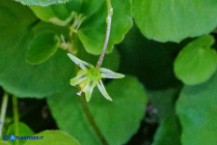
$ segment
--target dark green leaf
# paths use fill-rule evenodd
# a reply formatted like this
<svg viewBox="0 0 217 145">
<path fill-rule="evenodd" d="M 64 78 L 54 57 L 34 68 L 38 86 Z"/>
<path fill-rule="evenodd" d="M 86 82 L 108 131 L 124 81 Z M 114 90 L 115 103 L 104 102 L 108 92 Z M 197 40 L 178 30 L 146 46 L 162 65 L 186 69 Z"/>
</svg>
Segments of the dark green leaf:
<svg viewBox="0 0 217 145">
<path fill-rule="evenodd" d="M 216 114 L 217 108 L 217 72 L 210 80 L 205 83 L 195 86 L 185 86 L 180 95 L 180 97 L 177 103 L 177 113 L 180 119 L 182 127 L 182 145 L 215 145 L 217 142 L 216 133 L 217 135 L 217 118 Z"/>
<path fill-rule="evenodd" d="M 177 77 L 178 78 L 184 82 L 185 84 L 192 85 L 198 84 L 204 82 L 210 78 L 215 72 L 217 68 L 217 55 L 216 50 L 212 49 L 211 50 L 211 46 L 214 42 L 214 38 L 211 36 L 204 36 L 202 37 L 197 39 L 190 43 L 180 51 L 174 63 L 174 70 Z"/>
<path fill-rule="evenodd" d="M 94 93 L 91 101 L 88 105 L 90 108 L 91 113 L 97 125 L 105 137 L 109 144 L 115 145 L 119 145 L 124 143 L 135 133 L 139 126 L 140 122 L 143 117 L 145 109 L 146 97 L 143 86 L 133 77 L 126 77 L 126 78 L 118 80 L 113 81 L 107 85 L 106 89 L 112 98 L 113 98 L 113 102 L 110 102 L 104 99 L 102 95 L 95 89 L 95 93 Z M 71 87 L 60 93 L 54 96 L 48 97 L 48 103 L 51 109 L 53 115 L 58 124 L 59 128 L 66 131 L 80 140 L 81 144 L 96 145 L 100 145 L 102 144 L 88 121 L 83 110 L 79 100 L 80 100 L 78 96 L 76 96 L 76 91 Z"/>
<path fill-rule="evenodd" d="M 55 54 L 59 46 L 60 42 L 60 41 L 59 37 L 55 35 L 55 33 L 46 31 L 44 32 L 40 32 L 34 36 L 31 40 L 28 45 L 28 49 L 26 55 L 26 59 L 28 63 L 33 64 L 40 64 L 44 62 L 49 59 L 49 58 Z"/>
<path fill-rule="evenodd" d="M 156 112 L 160 120 L 161 121 L 165 119 L 167 117 L 175 113 L 175 103 L 180 89 L 178 88 L 171 88 L 169 89 L 153 91 L 150 91 L 148 92 L 149 98 L 150 103 L 155 107 L 156 107 L 157 111 L 158 112 Z"/>
<path fill-rule="evenodd" d="M 157 132 L 154 138 L 154 143 L 151 145 L 181 145 L 180 139 L 181 133 L 181 127 L 178 120 L 176 116 L 172 115 L 174 116 L 170 116 L 166 118 L 165 119 L 161 124 L 157 131 Z"/>
<path fill-rule="evenodd" d="M 70 136 L 66 133 L 62 131 L 56 131 L 52 130 L 48 131 L 49 130 L 45 131 L 39 133 L 34 136 L 38 136 L 43 138 L 42 139 L 36 140 L 31 140 L 25 141 L 27 142 L 23 145 L 80 145 L 79 142 L 72 137 Z"/>
<path fill-rule="evenodd" d="M 141 81 L 146 83 L 145 84 L 148 89 L 162 89 L 175 86 L 179 83 L 175 77 L 173 70 L 173 62 L 175 58 L 175 56 L 182 47 L 183 44 L 178 45 L 173 43 L 159 43 L 149 40 L 145 39 L 141 33 L 134 27 L 127 35 L 125 40 L 124 41 L 119 47 L 121 58 L 120 56 L 121 60 L 120 68 L 122 72 L 128 74 L 132 74 L 138 76 Z"/>
<path fill-rule="evenodd" d="M 164 1 L 160 0 L 133 0 L 132 2 L 133 10 L 133 14 L 137 25 L 145 36 L 152 39 L 163 42 L 167 41 L 171 41 L 178 42 L 188 37 L 193 37 L 198 36 L 209 33 L 215 29 L 217 25 L 217 5 L 216 0 L 169 0 Z"/>
</svg>

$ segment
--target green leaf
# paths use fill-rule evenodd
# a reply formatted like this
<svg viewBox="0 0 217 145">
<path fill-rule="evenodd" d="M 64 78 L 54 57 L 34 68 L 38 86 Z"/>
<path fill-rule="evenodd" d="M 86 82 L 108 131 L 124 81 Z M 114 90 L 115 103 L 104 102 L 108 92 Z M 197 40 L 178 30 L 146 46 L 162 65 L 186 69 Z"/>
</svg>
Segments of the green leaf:
<svg viewBox="0 0 217 145">
<path fill-rule="evenodd" d="M 48 7 L 43 7 L 35 6 L 31 7 L 35 14 L 42 20 L 48 22 L 52 22 L 52 23 L 65 26 L 68 21 L 72 16 L 72 12 L 76 12 L 78 15 L 82 14 L 85 19 L 80 28 L 77 34 L 79 38 L 83 44 L 85 49 L 92 54 L 99 54 L 102 50 L 105 37 L 106 33 L 106 21 L 107 13 L 106 2 L 97 0 L 87 1 L 74 0 L 66 4 L 54 6 L 52 5 Z M 113 11 L 113 15 L 110 38 L 108 46 L 108 52 L 111 52 L 115 44 L 120 43 L 123 39 L 125 35 L 132 26 L 132 21 L 130 7 L 130 0 L 112 0 Z"/>
<path fill-rule="evenodd" d="M 142 119 L 144 114 L 146 101 L 146 97 L 143 86 L 133 77 L 126 77 L 126 78 L 118 80 L 113 81 L 107 85 L 106 89 L 109 94 L 113 99 L 112 103 L 104 99 L 98 91 L 93 94 L 92 101 L 88 105 L 90 109 L 92 115 L 97 125 L 108 142 L 113 145 L 119 145 L 127 142 L 130 137 L 134 134 L 139 127 L 140 122 Z M 75 89 L 71 87 L 56 95 L 48 98 L 48 103 L 50 107 L 52 113 L 57 123 L 59 128 L 66 131 L 80 140 L 81 144 L 96 145 L 102 145 L 102 144 L 88 121 L 82 108 L 80 100 L 76 93 Z"/>
<path fill-rule="evenodd" d="M 27 142 L 23 145 L 80 145 L 78 141 L 72 137 L 70 136 L 66 133 L 62 131 L 52 130 L 48 130 L 41 132 L 35 135 L 35 136 L 39 136 L 43 138 L 39 140 L 31 140 L 25 141 Z"/>
<path fill-rule="evenodd" d="M 60 41 L 59 37 L 54 34 L 56 33 L 46 31 L 44 32 L 40 32 L 34 36 L 31 40 L 28 45 L 28 49 L 26 55 L 26 61 L 31 64 L 40 64 L 44 62 L 49 59 L 49 58 L 55 54 L 59 46 L 60 42 Z"/>
<path fill-rule="evenodd" d="M 211 36 L 204 36 L 202 37 L 197 39 L 188 44 L 188 45 L 181 50 L 176 59 L 174 63 L 174 70 L 177 77 L 178 78 L 184 82 L 185 84 L 192 85 L 198 84 L 206 81 L 214 74 L 217 68 L 217 55 L 216 50 L 210 48 L 211 46 L 214 42 L 214 38 Z"/>
<path fill-rule="evenodd" d="M 30 127 L 25 124 L 26 123 L 19 122 L 19 135 L 22 136 L 33 135 L 34 133 L 31 128 L 28 128 Z M 15 132 L 15 124 L 12 124 L 8 127 L 7 132 L 6 134 L 9 135 L 14 135 L 15 134 L 14 130 Z"/>
<path fill-rule="evenodd" d="M 180 125 L 177 117 L 173 115 L 168 117 L 163 121 L 158 129 L 156 135 L 155 133 L 154 141 L 152 145 L 181 145 L 180 139 L 181 133 L 181 127 Z"/>
<path fill-rule="evenodd" d="M 20 2 L 24 5 L 36 5 L 45 6 L 53 4 L 57 4 L 69 2 L 71 0 L 14 0 Z"/>
<path fill-rule="evenodd" d="M 188 37 L 193 37 L 198 36 L 209 33 L 215 29 L 217 25 L 217 5 L 216 0 L 178 0 L 174 1 L 166 0 L 168 1 L 156 0 L 133 0 L 132 3 L 133 16 L 137 25 L 140 29 L 143 34 L 148 38 L 163 42 L 167 41 L 171 41 L 178 42 Z"/>
<path fill-rule="evenodd" d="M 72 11 L 79 11 L 81 6 L 81 1 L 83 0 L 71 0 L 71 1 L 65 4 L 52 5 L 44 7 L 42 6 L 30 6 L 31 9 L 35 14 L 38 18 L 46 22 L 53 22 L 55 19 L 56 18 L 63 21 L 70 17 Z"/>
<path fill-rule="evenodd" d="M 88 16 L 82 25 L 78 33 L 78 35 L 86 50 L 90 53 L 95 54 L 99 54 L 102 50 L 106 32 L 106 18 L 107 14 L 106 7 L 106 2 L 102 3 L 102 6 L 95 14 L 96 8 L 90 9 L 92 5 L 96 6 L 100 5 L 98 0 L 94 0 L 87 3 L 86 5 L 84 4 L 85 9 L 81 9 L 84 11 L 84 15 Z M 129 0 L 112 0 L 113 12 L 112 24 L 111 29 L 111 34 L 108 46 L 108 51 L 109 53 L 113 49 L 114 45 L 120 43 L 123 39 L 125 35 L 131 27 L 132 25 L 132 20 L 130 16 L 131 14 L 130 8 L 130 4 Z M 89 13 L 94 13 L 93 15 L 89 16 L 88 12 Z M 88 9 L 89 11 L 85 10 Z"/>
<path fill-rule="evenodd" d="M 34 133 L 31 129 L 31 128 L 28 127 L 25 123 L 19 122 L 18 126 L 19 128 L 19 136 L 30 136 L 34 135 Z M 16 130 L 15 124 L 13 124 L 9 126 L 7 130 L 7 133 L 6 133 L 9 138 L 10 135 L 14 135 L 15 134 L 15 130 Z M 14 145 L 15 144 L 13 140 L 12 142 L 11 139 L 9 142 Z M 23 144 L 24 144 L 25 140 L 21 140 L 20 143 Z"/>
<path fill-rule="evenodd" d="M 217 106 L 217 73 L 208 81 L 200 85 L 194 86 L 185 86 L 182 91 L 181 93 L 176 107 L 177 113 L 180 119 L 182 127 L 182 144 L 185 145 L 215 145 L 217 142 L 216 133 L 217 135 L 217 118 L 216 114 Z"/>
<path fill-rule="evenodd" d="M 0 145 L 12 145 L 9 143 L 4 141 L 0 141 Z"/>
<path fill-rule="evenodd" d="M 42 64 L 38 65 L 34 65 L 27 64 L 25 60 L 25 56 L 27 49 L 28 44 L 34 34 L 45 29 L 55 31 L 57 29 L 63 33 L 65 33 L 59 27 L 55 27 L 55 28 L 51 25 L 40 23 L 36 23 L 37 20 L 34 16 L 29 9 L 12 1 L 0 1 L 0 39 L 0 69 L 0 85 L 7 91 L 17 96 L 22 97 L 34 97 L 41 98 L 52 94 L 57 92 L 61 90 L 68 84 L 70 79 L 74 72 L 73 67 L 65 52 L 59 49 L 49 60 Z"/>
</svg>

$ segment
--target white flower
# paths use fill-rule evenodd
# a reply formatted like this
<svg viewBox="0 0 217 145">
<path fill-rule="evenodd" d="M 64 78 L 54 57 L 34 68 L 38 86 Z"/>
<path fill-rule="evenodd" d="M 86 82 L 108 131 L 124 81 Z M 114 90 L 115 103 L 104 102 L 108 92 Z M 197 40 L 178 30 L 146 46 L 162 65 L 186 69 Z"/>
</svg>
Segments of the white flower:
<svg viewBox="0 0 217 145">
<path fill-rule="evenodd" d="M 73 86 L 79 85 L 81 89 L 77 94 L 80 95 L 83 91 L 85 94 L 86 100 L 89 101 L 90 101 L 92 93 L 95 87 L 97 86 L 102 95 L 107 99 L 107 100 L 112 101 L 112 99 L 108 94 L 106 91 L 102 81 L 103 78 L 108 78 L 112 79 L 117 78 L 123 78 L 124 76 L 123 74 L 117 73 L 105 68 L 97 68 L 90 64 L 86 62 L 81 60 L 73 55 L 69 53 L 68 54 L 69 58 L 77 65 L 81 68 L 76 77 L 75 77 L 70 80 L 70 84 Z"/>
</svg>

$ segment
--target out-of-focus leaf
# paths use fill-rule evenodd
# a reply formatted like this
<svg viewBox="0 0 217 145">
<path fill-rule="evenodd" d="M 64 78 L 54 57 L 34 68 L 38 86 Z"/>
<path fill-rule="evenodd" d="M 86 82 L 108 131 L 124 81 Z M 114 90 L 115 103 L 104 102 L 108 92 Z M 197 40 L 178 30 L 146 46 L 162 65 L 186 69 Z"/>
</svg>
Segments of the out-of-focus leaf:
<svg viewBox="0 0 217 145">
<path fill-rule="evenodd" d="M 11 145 L 9 142 L 1 141 L 0 140 L 0 145 Z"/>
<path fill-rule="evenodd" d="M 217 117 L 216 113 L 217 109 L 217 73 L 206 82 L 200 85 L 194 86 L 186 86 L 182 91 L 178 100 L 176 108 L 178 116 L 180 119 L 182 127 L 182 145 L 215 145 L 217 142 L 216 133 L 217 135 Z"/>
<path fill-rule="evenodd" d="M 88 105 L 92 115 L 97 125 L 108 142 L 113 145 L 119 145 L 127 142 L 130 137 L 135 133 L 138 128 L 141 121 L 144 115 L 146 101 L 146 97 L 143 86 L 133 77 L 126 77 L 126 78 L 118 80 L 113 81 L 107 85 L 106 89 L 109 94 L 113 99 L 113 102 L 106 101 L 98 91 L 93 94 L 91 102 Z M 54 96 L 48 97 L 48 103 L 51 109 L 51 111 L 60 129 L 64 130 L 66 131 L 80 140 L 81 144 L 96 145 L 100 145 L 102 144 L 88 121 L 86 117 L 80 101 L 79 96 L 76 96 L 76 92 L 74 88 L 67 88 L 66 90 Z"/>
<path fill-rule="evenodd" d="M 19 135 L 22 136 L 33 135 L 34 133 L 31 128 L 28 127 L 25 123 L 19 122 Z M 15 124 L 13 124 L 9 126 L 7 130 L 7 133 L 5 134 L 10 135 L 14 135 L 15 133 Z"/>
<path fill-rule="evenodd" d="M 167 41 L 171 41 L 178 42 L 188 37 L 193 37 L 198 36 L 209 33 L 215 29 L 217 25 L 217 5 L 216 0 L 169 0 L 164 1 L 160 0 L 132 0 L 133 14 L 137 25 L 140 29 L 143 34 L 148 38 L 163 42 Z"/>
<path fill-rule="evenodd" d="M 31 130 L 32 129 L 28 127 L 25 123 L 19 122 L 18 126 L 19 130 L 19 136 L 29 136 L 34 135 L 34 132 Z M 12 135 L 15 135 L 15 130 L 16 130 L 15 128 L 15 124 L 13 124 L 9 126 L 7 130 L 7 133 L 6 133 L 8 137 Z M 25 144 L 23 143 L 27 140 L 21 140 L 20 143 L 23 144 Z M 15 144 L 15 142 L 10 140 L 11 144 L 15 145 L 13 144 Z"/>
<path fill-rule="evenodd" d="M 25 141 L 27 142 L 23 145 L 80 145 L 80 143 L 75 139 L 71 136 L 66 133 L 66 132 L 54 130 L 46 130 L 48 131 L 44 131 L 37 134 L 35 136 L 41 137 L 41 139 L 37 140 L 31 140 Z"/>
<path fill-rule="evenodd" d="M 211 46 L 214 42 L 214 38 L 213 37 L 208 35 L 209 36 L 204 36 L 195 40 L 187 45 L 187 46 L 183 48 L 178 55 L 174 63 L 174 70 L 177 77 L 178 78 L 184 82 L 185 84 L 192 85 L 198 84 L 204 82 L 210 78 L 215 72 L 217 68 L 217 55 L 216 50 L 212 49 Z"/>
<path fill-rule="evenodd" d="M 164 121 L 163 121 L 158 129 L 156 135 L 155 133 L 154 141 L 152 145 L 181 145 L 180 137 L 181 135 L 181 127 L 179 123 L 178 118 L 176 116 L 172 115 L 164 119 Z"/>
</svg>

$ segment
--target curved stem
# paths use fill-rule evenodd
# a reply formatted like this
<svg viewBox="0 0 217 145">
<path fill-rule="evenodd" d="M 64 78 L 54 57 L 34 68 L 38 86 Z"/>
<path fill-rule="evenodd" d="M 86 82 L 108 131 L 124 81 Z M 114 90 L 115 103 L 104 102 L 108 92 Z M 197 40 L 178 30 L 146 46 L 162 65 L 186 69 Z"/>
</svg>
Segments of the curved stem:
<svg viewBox="0 0 217 145">
<path fill-rule="evenodd" d="M 105 40 L 104 43 L 103 48 L 98 61 L 96 65 L 96 68 L 99 68 L 102 64 L 104 58 L 108 45 L 110 35 L 111 27 L 112 17 L 113 13 L 113 9 L 111 4 L 111 0 L 106 0 L 107 4 L 107 14 L 108 12 L 106 23 L 107 23 L 106 34 Z"/>
<path fill-rule="evenodd" d="M 87 103 L 85 99 L 83 98 L 85 97 L 79 97 L 80 99 L 80 103 L 81 101 L 82 108 L 84 111 L 85 115 L 87 118 L 91 126 L 95 132 L 97 136 L 98 136 L 100 140 L 103 145 L 109 145 L 107 141 L 102 133 L 95 122 L 93 116 L 92 116 L 90 111 L 87 105 Z"/>
<path fill-rule="evenodd" d="M 14 123 L 15 129 L 15 136 L 19 136 L 19 114 L 18 105 L 18 101 L 16 97 L 17 96 L 13 96 L 12 98 L 13 110 Z M 16 139 L 15 141 L 15 145 L 19 145 L 19 140 Z"/>
<path fill-rule="evenodd" d="M 7 107 L 9 95 L 8 95 L 6 92 L 3 96 L 1 109 L 0 124 L 0 138 L 2 135 L 3 128 L 4 126 L 5 118 Z"/>
</svg>

